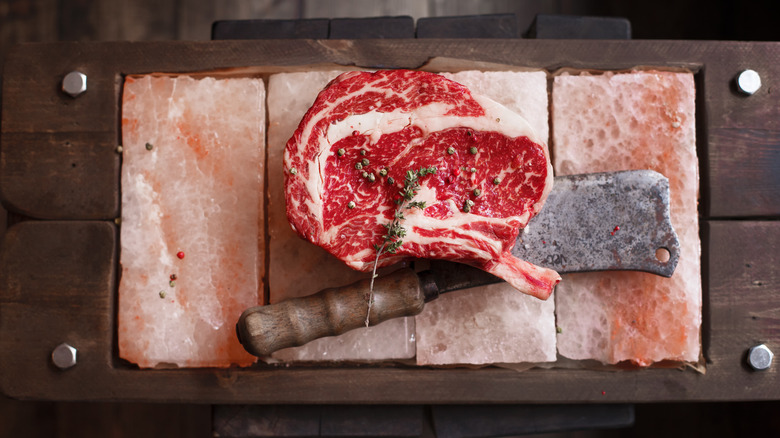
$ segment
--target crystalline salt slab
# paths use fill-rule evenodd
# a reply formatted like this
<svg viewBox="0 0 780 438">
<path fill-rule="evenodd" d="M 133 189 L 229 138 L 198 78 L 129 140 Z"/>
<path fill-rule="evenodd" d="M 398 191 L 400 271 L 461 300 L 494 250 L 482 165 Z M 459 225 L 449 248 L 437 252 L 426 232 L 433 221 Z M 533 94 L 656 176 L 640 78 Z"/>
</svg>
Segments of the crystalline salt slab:
<svg viewBox="0 0 780 438">
<path fill-rule="evenodd" d="M 504 283 L 448 293 L 427 304 L 424 311 L 416 317 L 417 349 L 417 364 L 424 365 L 512 363 L 527 362 L 550 362 L 556 359 L 555 319 L 553 297 L 544 302 L 522 293 Z M 548 137 L 547 85 L 545 72 L 488 72 L 466 71 L 445 76 L 466 86 L 473 92 L 493 99 L 524 117 L 545 142 Z"/>
<path fill-rule="evenodd" d="M 286 142 L 293 134 L 303 116 L 323 88 L 342 71 L 315 71 L 275 74 L 270 77 L 268 91 L 269 124 L 268 135 L 269 196 L 268 205 L 270 260 L 269 272 L 270 298 L 272 303 L 295 297 L 305 296 L 326 288 L 346 285 L 371 275 L 353 270 L 324 250 L 300 238 L 291 228 L 286 216 L 283 180 L 283 153 Z M 409 359 L 415 355 L 414 328 L 414 319 L 410 317 L 390 320 L 373 327 L 357 329 L 339 336 L 318 339 L 303 346 L 281 350 L 273 354 L 274 358 L 287 361 L 325 361 Z"/>
<path fill-rule="evenodd" d="M 243 350 L 235 335 L 235 324 L 243 309 L 259 304 L 262 296 L 263 250 L 263 178 L 264 85 L 261 79 L 243 78 L 228 79 L 142 76 L 126 78 L 122 106 L 122 137 L 123 141 L 121 251 L 122 274 L 119 289 L 118 338 L 120 357 L 143 367 L 174 364 L 186 367 L 225 367 L 235 364 L 246 366 L 255 362 L 255 358 Z"/>
<path fill-rule="evenodd" d="M 635 72 L 630 74 L 564 75 L 555 78 L 552 95 L 553 145 L 554 168 L 558 174 L 570 174 L 648 168 L 664 174 L 670 181 L 671 219 L 682 245 L 679 263 L 673 277 L 669 279 L 645 273 L 623 272 L 566 275 L 556 289 L 556 314 L 562 332 L 558 337 L 559 353 L 573 359 L 594 359 L 611 364 L 627 360 L 643 366 L 663 359 L 696 362 L 700 355 L 701 295 L 700 248 L 697 214 L 698 180 L 698 162 L 696 157 L 694 107 L 695 92 L 692 73 Z"/>
</svg>

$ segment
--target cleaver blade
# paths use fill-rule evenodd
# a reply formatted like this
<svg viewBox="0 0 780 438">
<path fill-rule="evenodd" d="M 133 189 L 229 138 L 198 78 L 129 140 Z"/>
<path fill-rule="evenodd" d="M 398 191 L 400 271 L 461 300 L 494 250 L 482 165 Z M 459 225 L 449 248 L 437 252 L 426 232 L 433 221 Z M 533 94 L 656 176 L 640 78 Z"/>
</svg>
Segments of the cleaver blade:
<svg viewBox="0 0 780 438">
<path fill-rule="evenodd" d="M 660 173 L 650 170 L 630 170 L 616 172 L 594 173 L 555 177 L 553 187 L 542 209 L 520 233 L 511 252 L 517 257 L 528 262 L 564 273 L 619 270 L 643 271 L 671 278 L 679 260 L 680 244 L 670 218 L 668 179 Z M 503 280 L 476 268 L 457 263 L 444 261 L 431 261 L 428 278 L 436 283 L 436 287 L 440 293 L 495 283 Z"/>
<path fill-rule="evenodd" d="M 516 257 L 563 273 L 614 270 L 632 270 L 648 272 L 667 277 L 673 274 L 679 258 L 680 246 L 670 218 L 668 178 L 652 170 L 633 170 L 618 172 L 596 173 L 556 177 L 552 190 L 543 208 L 521 232 L 512 251 Z"/>
</svg>

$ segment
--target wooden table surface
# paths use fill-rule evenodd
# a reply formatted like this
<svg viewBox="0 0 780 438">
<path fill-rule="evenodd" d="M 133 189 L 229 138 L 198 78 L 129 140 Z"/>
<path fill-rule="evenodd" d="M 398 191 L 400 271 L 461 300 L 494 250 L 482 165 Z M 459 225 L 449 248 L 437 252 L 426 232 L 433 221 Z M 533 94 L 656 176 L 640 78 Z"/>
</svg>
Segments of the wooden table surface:
<svg viewBox="0 0 780 438">
<path fill-rule="evenodd" d="M 0 389 L 13 397 L 55 400 L 183 401 L 209 403 L 460 403 L 627 402 L 717 400 L 780 400 L 780 385 L 776 364 L 769 371 L 751 372 L 745 364 L 746 349 L 761 342 L 780 352 L 780 288 L 775 267 L 780 261 L 780 108 L 776 82 L 780 72 L 780 43 L 683 41 L 433 40 L 295 40 L 116 43 L 62 43 L 22 45 L 10 52 L 5 62 L 0 140 L 0 196 L 13 216 L 0 252 L 0 350 L 13 353 L 0 355 Z M 386 365 L 351 367 L 312 367 L 229 369 L 139 370 L 117 358 L 115 324 L 118 263 L 118 231 L 113 219 L 119 216 L 119 101 L 123 75 L 153 72 L 192 72 L 255 66 L 261 74 L 313 63 L 416 68 L 438 56 L 557 70 L 564 67 L 619 70 L 644 65 L 688 68 L 695 72 L 697 91 L 697 132 L 701 169 L 700 221 L 702 226 L 704 299 L 702 344 L 708 372 L 669 369 L 611 372 L 566 369 L 536 370 L 521 373 L 504 369 L 435 369 Z M 76 68 L 89 76 L 89 91 L 75 100 L 57 90 L 63 75 Z M 78 347 L 79 365 L 66 371 L 57 370 L 48 359 L 53 348 L 64 340 Z M 760 72 L 764 86 L 750 98 L 736 93 L 733 77 L 746 67 Z"/>
</svg>

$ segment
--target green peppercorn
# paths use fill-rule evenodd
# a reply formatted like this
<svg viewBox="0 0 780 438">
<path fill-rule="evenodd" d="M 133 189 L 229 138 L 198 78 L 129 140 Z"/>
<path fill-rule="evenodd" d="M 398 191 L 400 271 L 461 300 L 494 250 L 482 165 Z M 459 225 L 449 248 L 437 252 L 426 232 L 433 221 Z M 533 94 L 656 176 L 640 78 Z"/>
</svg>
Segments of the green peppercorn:
<svg viewBox="0 0 780 438">
<path fill-rule="evenodd" d="M 337 154 L 340 158 L 342 156 L 346 153 L 345 149 L 341 148 L 337 150 Z"/>
<path fill-rule="evenodd" d="M 369 177 L 367 176 L 369 175 L 367 171 L 363 171 L 362 173 L 362 177 L 365 178 Z"/>
<path fill-rule="evenodd" d="M 367 152 L 365 149 L 362 149 L 360 152 L 361 155 L 364 156 L 368 153 Z"/>
<path fill-rule="evenodd" d="M 163 299 L 165 298 L 167 294 L 166 293 L 164 290 L 160 290 L 162 291 L 158 291 L 160 292 L 158 293 L 160 298 Z"/>
<path fill-rule="evenodd" d="M 350 201 L 347 206 L 348 208 L 353 209 L 354 209 L 356 205 L 354 201 Z"/>
<path fill-rule="evenodd" d="M 371 182 L 375 182 L 376 177 L 375 176 L 373 173 L 370 173 L 368 176 L 368 180 Z"/>
<path fill-rule="evenodd" d="M 479 197 L 481 194 L 481 190 L 477 188 L 478 189 L 474 189 L 473 193 L 475 197 Z"/>
<path fill-rule="evenodd" d="M 470 212 L 471 208 L 474 204 L 474 202 L 470 200 L 467 200 L 464 202 L 463 211 L 467 213 Z"/>
<path fill-rule="evenodd" d="M 292 175 L 296 175 L 297 173 L 297 169 L 295 168 L 290 168 L 289 173 Z"/>
<path fill-rule="evenodd" d="M 368 166 L 369 164 L 369 160 L 367 158 L 363 158 L 362 161 L 362 165 L 364 166 Z"/>
<path fill-rule="evenodd" d="M 479 152 L 478 151 L 477 147 L 473 146 L 469 150 L 472 155 L 475 155 Z"/>
<path fill-rule="evenodd" d="M 455 151 L 454 147 L 448 147 L 447 152 L 449 155 L 453 155 L 455 152 Z"/>
<path fill-rule="evenodd" d="M 389 177 L 387 181 L 390 184 L 394 184 L 394 179 L 391 177 Z"/>
<path fill-rule="evenodd" d="M 359 162 L 355 164 L 355 169 L 360 170 L 363 168 L 363 165 Z"/>
<path fill-rule="evenodd" d="M 379 175 L 385 177 L 383 176 L 387 176 L 388 172 L 387 169 L 383 169 L 385 168 L 381 169 L 380 168 Z"/>
<path fill-rule="evenodd" d="M 475 170 L 477 169 L 472 167 L 470 170 L 471 173 L 476 173 L 477 170 Z"/>
<path fill-rule="evenodd" d="M 169 283 L 170 288 L 171 287 L 175 287 L 175 282 L 171 280 Z"/>
<path fill-rule="evenodd" d="M 152 144 L 147 142 L 145 145 L 146 149 L 149 151 L 151 151 L 153 149 L 153 145 Z"/>
<path fill-rule="evenodd" d="M 501 180 L 499 178 L 495 178 L 493 181 L 493 184 L 496 185 L 500 184 Z"/>
</svg>

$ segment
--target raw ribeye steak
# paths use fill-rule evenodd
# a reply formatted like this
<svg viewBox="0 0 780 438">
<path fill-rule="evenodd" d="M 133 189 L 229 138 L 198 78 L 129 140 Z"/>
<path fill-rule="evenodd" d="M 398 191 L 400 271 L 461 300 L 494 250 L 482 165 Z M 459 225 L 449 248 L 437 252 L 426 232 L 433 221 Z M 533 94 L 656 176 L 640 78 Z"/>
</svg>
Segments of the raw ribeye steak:
<svg viewBox="0 0 780 438">
<path fill-rule="evenodd" d="M 369 271 L 374 267 L 377 250 L 396 211 L 396 205 L 407 171 L 435 167 L 437 173 L 422 177 L 414 201 L 425 202 L 425 209 L 405 209 L 402 225 L 407 232 L 396 253 L 383 253 L 378 261 L 380 267 L 413 257 L 451 260 L 476 266 L 505 280 L 521 291 L 546 300 L 561 277 L 555 272 L 518 259 L 510 253 L 519 231 L 541 208 L 552 186 L 553 176 L 547 149 L 523 118 L 488 98 L 471 94 L 467 88 L 436 74 L 415 71 L 391 70 L 374 72 L 348 72 L 337 77 L 320 93 L 286 146 L 284 160 L 287 215 L 292 227 L 300 236 L 325 249 L 354 269 Z"/>
</svg>

